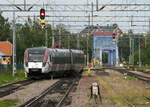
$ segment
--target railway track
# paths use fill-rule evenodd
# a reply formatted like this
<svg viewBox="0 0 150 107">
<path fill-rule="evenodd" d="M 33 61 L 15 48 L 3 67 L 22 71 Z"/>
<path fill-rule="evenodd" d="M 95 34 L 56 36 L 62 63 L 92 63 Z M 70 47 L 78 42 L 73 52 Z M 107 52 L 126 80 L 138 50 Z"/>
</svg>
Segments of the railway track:
<svg viewBox="0 0 150 107">
<path fill-rule="evenodd" d="M 127 104 L 131 107 L 140 107 L 138 106 L 133 104 L 128 100 L 125 98 L 123 98 L 126 104 Z M 150 101 L 150 97 L 148 96 L 143 95 L 143 97 L 147 99 L 149 101 Z M 143 107 L 147 107 L 148 106 L 144 106 L 140 105 Z"/>
<path fill-rule="evenodd" d="M 149 69 L 148 71 L 144 70 L 138 70 L 138 69 L 135 71 L 141 72 L 146 74 L 150 74 L 150 73 Z"/>
<path fill-rule="evenodd" d="M 28 85 L 34 82 L 34 80 L 22 80 L 24 81 L 20 81 L 16 82 L 3 86 L 0 87 L 0 98 L 5 96 L 11 94 L 20 88 L 20 87 Z"/>
<path fill-rule="evenodd" d="M 148 83 L 150 83 L 150 77 L 149 77 L 135 73 L 128 71 L 130 70 L 124 69 L 120 69 L 109 67 L 108 68 L 106 67 L 98 69 L 90 69 L 96 71 L 100 70 L 109 69 L 115 70 L 123 74 L 125 73 L 130 76 L 132 76 L 140 80 L 144 81 Z M 143 73 L 147 74 L 149 73 L 145 72 Z M 138 71 L 141 72 L 143 71 Z"/>
<path fill-rule="evenodd" d="M 123 74 L 126 73 L 126 75 L 132 76 L 140 80 L 144 81 L 148 83 L 150 83 L 150 77 L 138 74 L 134 72 L 130 72 L 130 71 L 126 69 L 122 69 L 110 68 L 102 68 L 105 69 L 112 69 L 119 72 Z M 138 107 L 142 106 L 142 107 L 145 105 L 139 105 L 141 104 L 137 105 L 133 104 L 130 100 L 126 98 L 122 98 L 126 104 L 130 107 L 136 107 L 140 106 Z M 149 96 L 145 96 L 144 94 L 144 98 L 148 100 L 150 103 L 150 97 Z M 117 88 L 115 92 L 118 92 L 118 96 L 120 94 L 117 90 Z M 99 70 L 97 69 L 91 69 L 94 70 Z M 101 70 L 103 69 L 98 69 Z M 113 87 L 113 89 L 114 89 L 114 88 Z M 146 107 L 147 107 L 147 106 L 146 105 Z"/>
<path fill-rule="evenodd" d="M 128 71 L 130 70 L 124 69 L 120 69 L 109 67 L 108 68 L 106 67 L 98 69 L 90 69 L 96 71 L 100 70 L 109 69 L 115 70 L 123 74 L 125 74 L 125 73 L 129 76 L 131 76 L 143 81 L 148 82 L 146 83 L 150 83 L 150 77 L 142 75 L 132 72 Z M 142 72 L 146 74 L 150 74 L 147 72 L 140 71 L 138 72 Z"/>
<path fill-rule="evenodd" d="M 131 72 L 125 69 L 113 69 L 123 74 L 125 73 L 129 76 L 131 76 L 143 81 L 148 82 L 146 83 L 150 83 L 150 77 L 145 76 L 141 75 L 140 75 L 136 73 Z"/>
<path fill-rule="evenodd" d="M 135 68 L 131 68 L 127 70 L 131 70 L 144 73 L 146 74 L 150 74 L 150 69 L 143 69 Z M 127 68 L 126 67 L 126 69 L 127 69 Z"/>
<path fill-rule="evenodd" d="M 68 96 L 69 94 L 76 85 L 76 84 L 79 80 L 79 77 L 78 79 L 74 78 L 76 79 L 70 78 L 64 78 L 66 79 L 61 79 L 54 84 L 52 85 L 38 96 L 33 98 L 22 105 L 19 107 L 60 107 L 61 105 L 70 104 L 71 102 L 70 98 Z"/>
<path fill-rule="evenodd" d="M 145 98 L 150 101 L 150 97 L 148 96 L 146 96 L 144 95 Z"/>
</svg>

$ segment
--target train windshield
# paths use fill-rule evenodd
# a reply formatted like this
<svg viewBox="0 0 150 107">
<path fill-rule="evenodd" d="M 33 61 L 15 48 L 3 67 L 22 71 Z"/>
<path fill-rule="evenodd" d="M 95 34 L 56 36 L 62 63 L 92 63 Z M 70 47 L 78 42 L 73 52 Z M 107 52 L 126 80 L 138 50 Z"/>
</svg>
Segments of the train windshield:
<svg viewBox="0 0 150 107">
<path fill-rule="evenodd" d="M 29 62 L 42 62 L 44 57 L 45 51 L 46 50 L 29 50 Z"/>
</svg>

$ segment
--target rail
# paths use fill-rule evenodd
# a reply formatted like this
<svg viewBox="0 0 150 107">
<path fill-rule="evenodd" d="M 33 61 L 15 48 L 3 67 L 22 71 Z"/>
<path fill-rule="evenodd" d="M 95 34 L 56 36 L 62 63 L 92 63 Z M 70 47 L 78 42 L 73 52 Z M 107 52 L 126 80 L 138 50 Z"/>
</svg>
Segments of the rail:
<svg viewBox="0 0 150 107">
<path fill-rule="evenodd" d="M 22 80 L 24 81 L 20 81 L 9 84 L 5 85 L 0 87 L 0 98 L 10 94 L 14 92 L 16 90 L 23 86 L 25 86 L 34 82 L 34 80 Z"/>
<path fill-rule="evenodd" d="M 52 85 L 40 94 L 40 95 L 33 98 L 28 101 L 19 107 L 36 107 L 42 105 L 40 106 L 45 106 L 45 102 L 47 107 L 48 106 L 50 105 L 48 104 L 52 103 L 52 105 L 56 107 L 60 107 L 63 104 L 65 104 L 65 99 L 66 99 L 73 88 L 75 86 L 76 86 L 77 81 L 80 79 L 80 75 L 79 77 L 77 74 L 75 78 L 70 77 L 68 78 L 63 78 L 58 81 Z M 47 98 L 48 97 L 50 97 L 50 98 L 48 98 L 48 101 L 46 100 Z M 52 96 L 50 95 L 54 96 L 52 98 L 50 96 Z M 56 97 L 54 97 L 55 96 L 56 94 Z M 46 103 L 48 102 L 50 103 Z M 79 78 L 76 78 L 77 77 Z"/>
<path fill-rule="evenodd" d="M 65 99 L 68 95 L 72 89 L 74 85 L 75 81 L 73 81 L 73 82 L 69 88 L 66 92 L 62 99 L 60 100 L 56 107 L 60 107 Z"/>
<path fill-rule="evenodd" d="M 47 89 L 41 94 L 39 96 L 35 97 L 24 104 L 19 107 L 29 107 L 38 101 L 48 93 L 54 89 L 52 88 L 54 88 L 61 83 L 61 80 L 58 81 L 51 86 Z"/>
</svg>

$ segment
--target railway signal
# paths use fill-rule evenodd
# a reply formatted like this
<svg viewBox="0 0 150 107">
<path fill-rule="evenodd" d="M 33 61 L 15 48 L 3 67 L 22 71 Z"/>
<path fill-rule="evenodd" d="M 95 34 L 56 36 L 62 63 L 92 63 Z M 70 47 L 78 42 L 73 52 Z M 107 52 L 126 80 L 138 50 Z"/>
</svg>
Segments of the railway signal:
<svg viewBox="0 0 150 107">
<path fill-rule="evenodd" d="M 116 41 L 115 40 L 115 34 L 114 32 L 112 36 L 113 38 L 113 43 L 114 45 Z"/>
<path fill-rule="evenodd" d="M 41 8 L 40 11 L 40 15 L 41 23 L 41 27 L 44 28 L 45 26 L 45 19 L 44 21 L 45 17 L 45 9 Z"/>
<path fill-rule="evenodd" d="M 141 43 L 141 47 L 145 46 L 144 45 L 142 41 Z"/>
<path fill-rule="evenodd" d="M 145 46 L 143 45 L 145 45 L 143 40 L 141 38 L 140 40 L 136 40 L 136 48 L 139 48 L 139 44 L 141 48 Z"/>
<path fill-rule="evenodd" d="M 144 40 L 142 39 L 140 39 L 140 47 L 143 48 L 144 46 Z"/>
<path fill-rule="evenodd" d="M 40 11 L 40 17 L 41 21 L 43 19 L 45 19 L 45 9 L 41 8 Z"/>
</svg>

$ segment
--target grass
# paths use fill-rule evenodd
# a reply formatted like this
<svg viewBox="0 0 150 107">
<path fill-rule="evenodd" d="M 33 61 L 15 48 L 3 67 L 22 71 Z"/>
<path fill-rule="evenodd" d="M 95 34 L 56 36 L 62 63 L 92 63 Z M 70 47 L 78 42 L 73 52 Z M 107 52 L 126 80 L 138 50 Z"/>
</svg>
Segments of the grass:
<svg viewBox="0 0 150 107">
<path fill-rule="evenodd" d="M 0 107 L 8 107 L 15 106 L 18 101 L 19 103 L 19 100 L 17 99 L 6 99 L 2 101 L 0 101 Z"/>
<path fill-rule="evenodd" d="M 150 65 L 144 66 L 143 64 L 140 68 L 139 65 L 135 65 L 134 67 L 138 69 L 150 69 Z"/>
<path fill-rule="evenodd" d="M 127 76 L 123 79 L 128 80 L 138 80 L 134 77 L 130 76 Z"/>
<path fill-rule="evenodd" d="M 27 79 L 25 76 L 24 72 L 22 69 L 21 71 L 17 71 L 16 75 L 14 77 L 12 76 L 12 72 L 7 72 L 0 74 L 0 86 L 6 84 L 14 82 L 23 80 Z"/>
<path fill-rule="evenodd" d="M 102 66 L 96 66 L 91 69 L 100 69 L 105 67 Z M 84 68 L 85 70 L 88 69 L 88 66 L 85 66 Z"/>
<path fill-rule="evenodd" d="M 98 69 L 105 68 L 103 66 L 95 66 L 94 69 Z"/>
<path fill-rule="evenodd" d="M 145 95 L 150 96 L 150 91 L 149 89 L 145 89 L 145 88 L 138 85 L 133 85 L 133 83 L 129 81 L 134 81 L 134 78 L 127 76 L 127 77 L 125 80 L 123 76 L 115 75 L 111 75 L 109 76 L 96 76 L 96 77 L 100 82 L 100 84 L 104 89 L 102 93 L 104 94 L 103 97 L 108 98 L 113 105 L 117 105 L 114 107 L 126 107 L 128 106 L 125 101 L 126 98 L 131 104 L 132 104 L 136 105 L 140 107 L 149 107 L 150 102 L 147 105 L 147 101 L 148 100 L 144 99 L 143 95 Z"/>
</svg>

